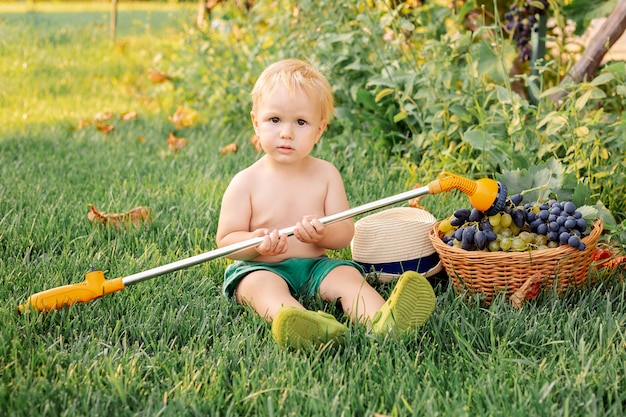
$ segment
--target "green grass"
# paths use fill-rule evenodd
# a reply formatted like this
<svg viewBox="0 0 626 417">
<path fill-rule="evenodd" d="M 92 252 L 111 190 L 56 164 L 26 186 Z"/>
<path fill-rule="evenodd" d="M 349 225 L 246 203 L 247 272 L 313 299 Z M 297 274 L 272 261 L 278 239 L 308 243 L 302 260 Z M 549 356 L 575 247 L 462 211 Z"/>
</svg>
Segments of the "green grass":
<svg viewBox="0 0 626 417">
<path fill-rule="evenodd" d="M 222 276 L 227 261 L 220 259 L 150 280 L 91 302 L 43 314 L 17 314 L 16 307 L 37 291 L 82 281 L 90 266 L 104 270 L 108 278 L 129 275 L 213 249 L 220 198 L 231 176 L 258 157 L 251 147 L 241 144 L 239 153 L 220 157 L 219 148 L 248 132 L 218 130 L 209 113 L 202 116 L 208 121 L 175 132 L 189 140 L 189 146 L 176 155 L 167 151 L 167 135 L 174 130 L 167 118 L 176 103 L 166 85 L 150 85 L 145 73 L 159 55 L 174 56 L 181 34 L 165 22 L 163 30 L 139 31 L 124 38 L 127 46 L 123 53 L 107 39 L 107 26 L 97 22 L 68 26 L 53 13 L 6 15 L 0 5 L 0 98 L 0 300 L 0 416 L 276 415 L 329 416 L 337 415 L 572 416 L 622 416 L 626 410 L 626 289 L 622 275 L 590 274 L 596 284 L 568 292 L 559 298 L 548 292 L 518 311 L 499 298 L 487 308 L 474 299 L 467 300 L 457 295 L 445 280 L 437 286 L 438 307 L 424 328 L 398 341 L 376 340 L 352 326 L 344 349 L 310 354 L 280 350 L 271 337 L 269 326 L 251 312 L 220 296 Z M 341 167 L 352 206 L 407 190 L 413 176 L 365 144 L 358 148 L 331 146 L 333 138 L 328 138 L 316 153 Z M 87 220 L 88 203 L 108 212 L 122 212 L 140 204 L 150 207 L 155 218 L 149 227 L 125 231 L 96 227 Z M 125 123 L 114 117 L 115 130 L 107 137 L 93 127 L 74 130 L 80 118 L 88 119 L 107 108 L 115 113 L 136 109 L 139 118 Z M 466 203 L 465 197 L 451 193 L 421 200 L 438 218 Z M 311 300 L 310 307 L 336 311 Z M 379 285 L 380 292 L 388 295 L 389 286 Z M 49 23 L 32 26 L 33 18 Z"/>
</svg>

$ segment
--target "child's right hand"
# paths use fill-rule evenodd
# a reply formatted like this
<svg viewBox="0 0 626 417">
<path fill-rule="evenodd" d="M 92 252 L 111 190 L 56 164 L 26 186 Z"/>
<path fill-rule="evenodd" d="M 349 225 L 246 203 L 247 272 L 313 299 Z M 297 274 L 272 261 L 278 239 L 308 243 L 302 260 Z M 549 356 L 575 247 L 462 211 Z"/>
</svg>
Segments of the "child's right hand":
<svg viewBox="0 0 626 417">
<path fill-rule="evenodd" d="M 264 236 L 262 243 L 257 246 L 256 250 L 260 255 L 267 256 L 274 256 L 283 254 L 287 252 L 288 247 L 286 234 L 279 235 L 277 228 L 270 232 L 268 229 L 259 229 L 254 232 L 255 236 Z"/>
</svg>

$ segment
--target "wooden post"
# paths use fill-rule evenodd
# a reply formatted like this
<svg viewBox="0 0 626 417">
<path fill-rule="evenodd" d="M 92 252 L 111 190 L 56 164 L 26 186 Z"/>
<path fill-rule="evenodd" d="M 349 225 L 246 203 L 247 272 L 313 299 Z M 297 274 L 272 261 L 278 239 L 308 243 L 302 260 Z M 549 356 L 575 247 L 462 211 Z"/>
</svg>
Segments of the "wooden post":
<svg viewBox="0 0 626 417">
<path fill-rule="evenodd" d="M 207 4 L 206 0 L 199 0 L 198 3 L 198 10 L 197 21 L 196 23 L 198 28 L 202 28 L 203 24 L 205 20 L 205 16 L 207 9 Z"/>
<path fill-rule="evenodd" d="M 604 56 L 615 42 L 619 39 L 626 29 L 626 0 L 619 0 L 618 4 L 608 17 L 605 23 L 595 36 L 590 40 L 582 55 L 576 63 L 570 70 L 567 76 L 561 81 L 560 85 L 563 86 L 574 82 L 589 81 L 593 79 L 596 71 Z M 564 97 L 567 93 L 564 92 L 555 94 L 551 97 L 551 101 L 556 102 Z"/>
<path fill-rule="evenodd" d="M 110 37 L 113 39 L 117 38 L 116 37 L 117 15 L 117 5 L 118 1 L 116 0 L 111 0 L 111 5 L 110 26 Z"/>
</svg>

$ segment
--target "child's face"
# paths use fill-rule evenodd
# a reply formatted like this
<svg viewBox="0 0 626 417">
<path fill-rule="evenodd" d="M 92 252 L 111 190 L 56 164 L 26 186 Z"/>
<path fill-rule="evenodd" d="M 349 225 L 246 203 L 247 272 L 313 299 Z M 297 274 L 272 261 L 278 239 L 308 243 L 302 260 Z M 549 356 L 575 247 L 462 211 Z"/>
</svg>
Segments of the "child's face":
<svg viewBox="0 0 626 417">
<path fill-rule="evenodd" d="M 254 128 L 263 149 L 270 158 L 283 163 L 297 162 L 308 156 L 326 128 L 326 122 L 322 117 L 321 106 L 309 97 L 304 90 L 298 88 L 294 97 L 291 97 L 286 87 L 278 85 L 260 100 L 255 111 L 251 112 L 251 116 Z"/>
</svg>

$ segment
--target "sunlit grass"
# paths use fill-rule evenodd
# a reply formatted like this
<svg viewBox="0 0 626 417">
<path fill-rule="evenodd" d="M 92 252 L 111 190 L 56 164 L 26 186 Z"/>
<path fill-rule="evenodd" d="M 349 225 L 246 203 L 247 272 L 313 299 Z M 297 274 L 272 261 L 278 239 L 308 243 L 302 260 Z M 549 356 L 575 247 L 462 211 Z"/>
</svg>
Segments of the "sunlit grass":
<svg viewBox="0 0 626 417">
<path fill-rule="evenodd" d="M 140 109 L 156 111 L 173 104 L 161 102 L 147 91 L 154 91 L 148 78 L 148 68 L 159 68 L 160 60 L 172 52 L 182 38 L 179 25 L 192 21 L 192 12 L 159 3 L 147 9 L 145 4 L 120 3 L 118 37 L 113 41 L 108 35 L 108 12 L 93 12 L 104 7 L 102 3 L 76 4 L 37 3 L 29 14 L 14 13 L 17 8 L 14 3 L 0 4 L 0 82 L 0 118 L 5 129 L 26 124 L 64 121 L 71 124 L 93 117 L 93 113 L 107 110 L 121 112 Z M 87 9 L 92 12 L 85 17 L 80 11 Z M 165 84 L 159 88 L 166 91 L 169 85 Z M 22 8 L 29 7 L 21 3 Z"/>
<path fill-rule="evenodd" d="M 124 37 L 125 50 L 110 42 L 102 25 L 46 26 L 20 28 L 18 20 L 0 22 L 0 71 L 11 75 L 0 79 L 0 282 L 0 415 L 136 416 L 251 415 L 353 416 L 362 415 L 623 416 L 626 406 L 626 287 L 613 274 L 591 273 L 596 284 L 558 297 L 548 292 L 518 311 L 499 298 L 489 307 L 457 295 L 445 281 L 437 287 L 438 307 L 427 325 L 399 340 L 379 340 L 352 325 L 345 346 L 337 351 L 293 352 L 279 349 L 266 322 L 220 295 L 226 260 L 220 259 L 149 280 L 94 301 L 43 314 L 17 314 L 16 307 L 37 291 L 82 281 L 90 267 L 101 269 L 109 279 L 147 270 L 216 248 L 214 239 L 221 195 L 233 174 L 259 157 L 251 145 L 242 146 L 236 154 L 220 156 L 220 146 L 250 134 L 239 127 L 217 129 L 211 114 L 192 127 L 175 129 L 167 115 L 177 103 L 168 84 L 150 84 L 145 70 L 158 64 L 160 54 L 174 54 L 181 35 L 175 30 Z M 352 207 L 407 190 L 415 179 L 370 144 L 343 147 L 347 137 L 334 141 L 325 139 L 315 153 L 340 167 Z M 92 225 L 87 218 L 89 203 L 106 212 L 122 212 L 140 204 L 150 208 L 153 216 L 150 226 L 118 230 Z M 439 218 L 468 202 L 464 195 L 449 193 L 425 197 L 420 201 Z M 91 126 L 78 130 L 78 122 L 106 109 L 112 111 L 115 128 L 108 136 Z M 167 135 L 173 131 L 189 140 L 188 146 L 177 153 L 168 150 Z M 122 122 L 119 112 L 137 110 L 139 118 Z M 335 307 L 310 300 L 310 307 L 336 312 Z M 376 286 L 385 296 L 390 285 Z M 348 249 L 337 256 L 350 256 Z"/>
</svg>

